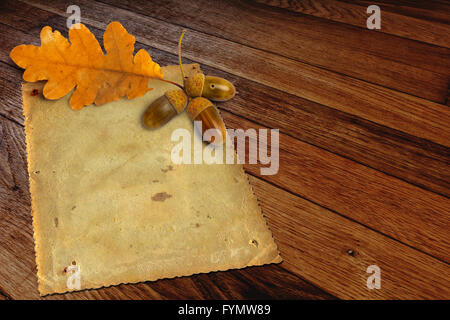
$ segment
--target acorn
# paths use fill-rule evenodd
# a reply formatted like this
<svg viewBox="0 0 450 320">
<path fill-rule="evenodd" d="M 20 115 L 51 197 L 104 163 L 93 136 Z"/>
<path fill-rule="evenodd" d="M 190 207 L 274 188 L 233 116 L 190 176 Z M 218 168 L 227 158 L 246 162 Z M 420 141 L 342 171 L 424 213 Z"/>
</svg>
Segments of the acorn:
<svg viewBox="0 0 450 320">
<path fill-rule="evenodd" d="M 184 79 L 184 85 L 186 93 L 191 97 L 204 97 L 213 101 L 219 101 L 221 102 L 226 101 L 234 97 L 236 92 L 234 85 L 229 81 L 223 78 L 214 76 L 206 76 L 201 73 L 192 76 Z"/>
<path fill-rule="evenodd" d="M 178 53 L 179 63 L 180 69 L 184 83 L 184 89 L 189 96 L 193 98 L 198 97 L 203 97 L 209 99 L 213 101 L 226 101 L 234 97 L 236 90 L 233 84 L 229 81 L 223 78 L 218 77 L 214 76 L 205 76 L 202 72 L 189 77 L 185 76 L 182 66 L 181 55 L 181 42 L 186 30 L 183 30 L 178 43 Z"/>
<path fill-rule="evenodd" d="M 201 121 L 202 125 L 202 138 L 206 130 L 211 129 L 217 129 L 220 133 L 220 137 L 212 136 L 209 142 L 216 146 L 221 145 L 225 141 L 226 133 L 226 128 L 217 108 L 211 101 L 203 97 L 198 97 L 191 100 L 187 108 L 187 113 L 189 117 L 192 121 Z"/>
<path fill-rule="evenodd" d="M 146 110 L 143 116 L 143 121 L 145 125 L 149 128 L 154 129 L 161 127 L 185 109 L 188 101 L 188 97 L 184 91 L 180 89 L 175 89 L 166 91 L 164 95 L 160 97 L 150 104 L 150 105 Z"/>
</svg>

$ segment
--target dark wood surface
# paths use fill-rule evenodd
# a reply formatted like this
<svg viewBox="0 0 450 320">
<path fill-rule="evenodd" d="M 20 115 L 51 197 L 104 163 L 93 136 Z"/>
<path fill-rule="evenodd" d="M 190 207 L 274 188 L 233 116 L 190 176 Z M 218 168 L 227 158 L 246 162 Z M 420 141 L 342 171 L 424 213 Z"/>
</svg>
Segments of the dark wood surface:
<svg viewBox="0 0 450 320">
<path fill-rule="evenodd" d="M 10 49 L 20 44 L 38 44 L 41 27 L 48 25 L 66 34 L 67 5 L 80 5 L 82 20 L 100 40 L 108 23 L 118 19 L 137 40 L 136 47 L 147 49 L 160 65 L 176 64 L 177 41 L 182 29 L 188 30 L 182 45 L 186 63 L 197 61 L 205 73 L 225 77 L 236 85 L 239 93 L 234 99 L 219 106 L 226 125 L 231 128 L 280 128 L 280 170 L 275 176 L 260 176 L 259 165 L 244 165 L 284 260 L 282 264 L 220 272 L 50 296 L 43 299 L 238 299 L 242 298 L 307 299 L 384 299 L 450 299 L 450 201 L 450 128 L 449 92 L 450 84 L 450 4 L 445 1 L 333 1 L 329 0 L 187 1 L 123 1 L 117 0 L 85 1 L 19 1 L 7 0 L 0 3 L 0 186 L 0 299 L 40 299 L 37 286 L 21 99 L 22 71 L 9 58 Z M 366 30 L 366 7 L 372 4 L 380 5 L 382 12 L 382 27 L 380 31 Z M 381 267 L 382 285 L 381 290 L 368 290 L 366 268 L 373 263 Z"/>
</svg>

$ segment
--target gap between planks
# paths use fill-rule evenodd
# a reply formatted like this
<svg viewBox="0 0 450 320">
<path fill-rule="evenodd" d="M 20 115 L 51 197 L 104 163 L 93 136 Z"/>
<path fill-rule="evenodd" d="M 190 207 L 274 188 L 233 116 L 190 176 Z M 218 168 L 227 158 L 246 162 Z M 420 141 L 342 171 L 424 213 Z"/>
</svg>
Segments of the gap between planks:
<svg viewBox="0 0 450 320">
<path fill-rule="evenodd" d="M 11 298 L 4 293 L 5 292 L 0 291 L 0 300 L 11 300 Z"/>
</svg>

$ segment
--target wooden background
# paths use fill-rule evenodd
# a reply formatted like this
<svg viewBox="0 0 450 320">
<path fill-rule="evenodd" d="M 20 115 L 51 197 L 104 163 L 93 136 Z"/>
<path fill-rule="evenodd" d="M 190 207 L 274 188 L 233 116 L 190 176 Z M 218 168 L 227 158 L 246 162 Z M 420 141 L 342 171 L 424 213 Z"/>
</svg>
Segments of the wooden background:
<svg viewBox="0 0 450 320">
<path fill-rule="evenodd" d="M 21 71 L 9 58 L 10 49 L 20 44 L 40 44 L 39 35 L 42 26 L 49 25 L 66 35 L 66 7 L 72 3 L 80 6 L 82 20 L 100 40 L 106 26 L 112 20 L 119 20 L 137 40 L 137 48 L 146 48 L 160 65 L 176 64 L 177 42 L 182 29 L 188 29 L 183 44 L 184 62 L 199 62 L 204 72 L 227 78 L 235 84 L 239 93 L 234 99 L 219 106 L 229 128 L 280 128 L 280 170 L 276 176 L 260 176 L 258 164 L 245 166 L 284 260 L 282 264 L 251 268 L 50 296 L 45 299 L 167 299 L 240 298 L 313 299 L 450 298 L 450 217 L 449 189 L 450 131 L 449 89 L 450 77 L 450 4 L 446 1 L 289 1 L 285 0 L 249 1 L 125 1 L 121 0 L 81 1 L 1 1 L 0 7 L 0 299 L 38 299 L 36 272 L 21 104 Z M 367 5 L 378 4 L 382 10 L 381 31 L 366 30 Z M 373 264 L 381 266 L 381 290 L 368 290 L 366 268 Z"/>
</svg>

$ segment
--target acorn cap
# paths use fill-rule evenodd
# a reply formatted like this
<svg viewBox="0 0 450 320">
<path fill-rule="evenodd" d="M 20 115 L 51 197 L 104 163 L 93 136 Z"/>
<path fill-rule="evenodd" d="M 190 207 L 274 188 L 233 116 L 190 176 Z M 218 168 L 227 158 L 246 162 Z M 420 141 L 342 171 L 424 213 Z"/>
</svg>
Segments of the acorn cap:
<svg viewBox="0 0 450 320">
<path fill-rule="evenodd" d="M 184 86 L 187 93 L 190 97 L 200 97 L 202 94 L 205 79 L 205 75 L 202 73 L 198 73 L 184 80 Z"/>
<path fill-rule="evenodd" d="M 210 106 L 213 106 L 212 102 L 209 100 L 205 98 L 201 97 L 197 97 L 190 101 L 187 110 L 188 115 L 191 120 L 195 120 L 198 115 L 199 114 L 204 110 Z"/>
<path fill-rule="evenodd" d="M 169 90 L 165 92 L 165 97 L 169 100 L 170 104 L 174 107 L 177 112 L 177 113 L 181 113 L 186 107 L 188 100 L 188 98 L 184 91 L 180 89 L 172 89 L 174 90 Z"/>
</svg>

